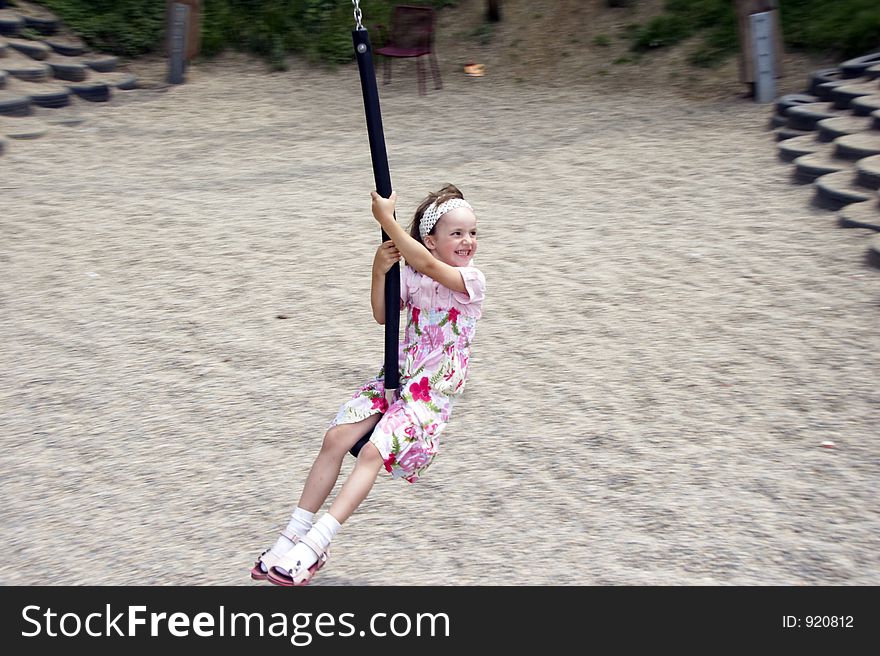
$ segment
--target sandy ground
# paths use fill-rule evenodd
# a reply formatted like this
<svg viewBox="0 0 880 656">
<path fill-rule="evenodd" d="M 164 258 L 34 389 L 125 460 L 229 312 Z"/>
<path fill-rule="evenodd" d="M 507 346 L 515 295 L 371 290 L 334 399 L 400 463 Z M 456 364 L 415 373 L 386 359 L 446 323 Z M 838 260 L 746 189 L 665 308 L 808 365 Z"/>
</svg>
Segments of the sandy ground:
<svg viewBox="0 0 880 656">
<path fill-rule="evenodd" d="M 592 86 L 557 88 L 445 73 L 445 89 L 418 98 L 413 71 L 403 66 L 393 85 L 381 88 L 387 143 L 401 217 L 407 220 L 425 192 L 454 181 L 478 210 L 482 242 L 478 260 L 490 288 L 476 340 L 468 390 L 454 413 L 442 452 L 424 480 L 413 486 L 383 479 L 334 541 L 334 555 L 315 585 L 436 584 L 748 585 L 880 583 L 880 518 L 878 514 L 880 386 L 880 275 L 863 263 L 869 232 L 839 229 L 832 213 L 810 207 L 811 189 L 792 185 L 766 126 L 769 109 L 742 99 L 697 102 L 666 91 L 606 93 Z M 369 268 L 380 233 L 368 211 L 372 177 L 356 69 L 318 72 L 301 65 L 271 76 L 259 65 L 229 58 L 195 67 L 186 86 L 120 94 L 108 105 L 77 105 L 83 124 L 54 128 L 40 140 L 9 143 L 0 178 L 0 425 L 2 484 L 0 584 L 252 584 L 247 571 L 285 521 L 336 408 L 382 362 L 382 328 L 372 322 L 369 306 Z"/>
</svg>

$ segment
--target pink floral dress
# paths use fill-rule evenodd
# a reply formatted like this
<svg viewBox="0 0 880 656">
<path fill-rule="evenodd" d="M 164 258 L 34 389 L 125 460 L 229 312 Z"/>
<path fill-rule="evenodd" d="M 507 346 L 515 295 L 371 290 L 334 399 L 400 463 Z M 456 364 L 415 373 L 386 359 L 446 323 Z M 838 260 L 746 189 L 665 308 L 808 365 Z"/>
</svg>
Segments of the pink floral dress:
<svg viewBox="0 0 880 656">
<path fill-rule="evenodd" d="M 384 394 L 384 369 L 366 383 L 340 409 L 331 425 L 354 423 L 379 413 L 385 413 L 369 438 L 383 456 L 385 469 L 395 478 L 402 478 L 411 483 L 415 483 L 432 462 L 440 447 L 440 436 L 448 421 L 455 399 L 463 392 L 467 378 L 470 350 L 485 293 L 485 278 L 481 271 L 472 266 L 459 267 L 467 292 L 455 292 L 408 266 L 401 266 L 401 306 L 407 309 L 404 339 L 399 352 L 400 384 L 389 407 Z"/>
</svg>

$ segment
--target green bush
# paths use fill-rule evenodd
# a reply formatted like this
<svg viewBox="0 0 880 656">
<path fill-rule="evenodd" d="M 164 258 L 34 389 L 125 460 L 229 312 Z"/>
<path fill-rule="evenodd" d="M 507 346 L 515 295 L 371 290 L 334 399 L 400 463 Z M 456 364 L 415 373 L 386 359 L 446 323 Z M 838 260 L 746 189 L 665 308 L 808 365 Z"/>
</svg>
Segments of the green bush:
<svg viewBox="0 0 880 656">
<path fill-rule="evenodd" d="M 165 0 L 43 0 L 42 4 L 49 8 L 77 33 L 92 47 L 98 50 L 126 56 L 137 56 L 149 52 L 162 43 L 164 34 Z"/>
<path fill-rule="evenodd" d="M 786 44 L 796 49 L 829 53 L 838 53 L 848 57 L 856 56 L 880 49 L 880 4 L 875 0 L 837 0 L 830 2 L 815 0 L 783 0 L 781 4 L 782 22 Z"/>
<path fill-rule="evenodd" d="M 207 56 L 215 55 L 227 47 L 240 49 L 262 55 L 270 61 L 273 67 L 283 67 L 284 56 L 288 53 L 302 54 L 311 60 L 332 64 L 347 62 L 353 58 L 351 32 L 355 25 L 352 3 L 348 0 L 205 0 L 203 21 L 202 52 Z M 388 26 L 393 6 L 401 2 L 393 0 L 360 0 L 365 28 L 370 29 L 379 23 Z M 456 0 L 407 0 L 407 4 L 430 5 L 437 7 L 454 5 Z M 380 35 L 371 32 L 372 40 L 377 41 Z"/>
<path fill-rule="evenodd" d="M 856 56 L 880 49 L 880 1 L 872 0 L 779 0 L 784 44 L 791 49 L 822 53 L 843 58 Z M 689 57 L 690 62 L 699 66 L 712 66 L 736 53 L 739 46 L 733 0 L 666 0 L 664 13 L 631 33 L 631 50 L 640 51 L 673 45 L 689 37 L 700 35 L 700 43 Z"/>
<path fill-rule="evenodd" d="M 207 56 L 215 55 L 228 47 L 264 56 L 275 67 L 283 67 L 284 56 L 289 53 L 302 54 L 313 60 L 333 64 L 353 59 L 351 33 L 355 25 L 351 0 L 203 0 L 201 53 Z M 161 49 L 164 43 L 166 0 L 43 0 L 44 4 L 57 14 L 93 48 L 126 56 L 137 56 Z M 394 0 L 360 0 L 364 23 L 368 29 L 377 24 L 388 24 L 393 6 L 401 2 Z M 407 0 L 407 4 L 428 5 L 439 7 L 454 5 L 457 0 Z"/>
<path fill-rule="evenodd" d="M 275 67 L 282 67 L 287 53 L 298 53 L 312 60 L 332 64 L 352 60 L 350 32 L 354 25 L 351 0 L 203 0 L 202 33 L 202 54 L 209 56 L 230 48 L 256 53 L 266 58 Z M 880 2 L 874 0 L 780 0 L 783 35 L 787 48 L 847 57 L 856 56 L 880 49 Z M 163 48 L 166 0 L 41 0 L 43 4 L 56 13 L 94 49 L 126 56 L 137 56 Z M 673 45 L 691 36 L 699 35 L 701 40 L 689 58 L 697 65 L 712 65 L 735 53 L 738 47 L 733 0 L 666 0 L 664 13 L 647 24 L 628 28 L 633 51 L 641 51 Z M 360 0 L 367 28 L 380 23 L 388 25 L 392 7 L 404 0 Z M 455 5 L 457 0 L 405 0 L 409 4 L 431 5 L 437 7 Z M 610 3 L 633 5 L 634 1 Z M 378 41 L 379 35 L 372 31 L 373 40 Z"/>
</svg>

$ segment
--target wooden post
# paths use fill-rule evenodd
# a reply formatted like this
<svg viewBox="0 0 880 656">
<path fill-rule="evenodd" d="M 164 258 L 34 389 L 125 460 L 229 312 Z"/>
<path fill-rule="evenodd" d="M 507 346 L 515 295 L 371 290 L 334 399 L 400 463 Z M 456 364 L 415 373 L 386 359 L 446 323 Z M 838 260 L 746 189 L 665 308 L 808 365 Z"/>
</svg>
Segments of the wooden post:
<svg viewBox="0 0 880 656">
<path fill-rule="evenodd" d="M 778 12 L 772 11 L 750 14 L 750 24 L 752 37 L 755 68 L 755 86 L 754 93 L 755 101 L 759 103 L 768 103 L 773 101 L 775 97 L 775 73 L 774 64 L 775 56 L 773 38 L 773 27 L 774 19 Z"/>
<path fill-rule="evenodd" d="M 188 5 L 176 2 L 171 5 L 170 27 L 168 39 L 169 45 L 169 59 L 168 80 L 169 84 L 183 84 L 185 76 L 187 36 L 190 10 Z"/>
<path fill-rule="evenodd" d="M 766 12 L 772 12 L 773 32 L 773 56 L 772 67 L 776 78 L 783 76 L 782 63 L 783 45 L 781 25 L 781 15 L 779 11 L 779 0 L 732 0 L 735 4 L 740 51 L 738 60 L 740 81 L 748 85 L 753 95 L 757 76 L 757 65 L 750 19 L 751 14 Z"/>
<path fill-rule="evenodd" d="M 500 11 L 500 0 L 487 0 L 487 8 L 486 15 L 487 21 L 492 22 L 500 22 L 501 18 Z"/>
<path fill-rule="evenodd" d="M 201 26 L 202 0 L 166 0 L 166 54 L 170 57 L 170 42 L 172 15 L 172 8 L 174 4 L 183 4 L 189 6 L 189 17 L 186 43 L 185 61 L 188 62 L 195 58 L 200 52 L 201 36 Z"/>
</svg>

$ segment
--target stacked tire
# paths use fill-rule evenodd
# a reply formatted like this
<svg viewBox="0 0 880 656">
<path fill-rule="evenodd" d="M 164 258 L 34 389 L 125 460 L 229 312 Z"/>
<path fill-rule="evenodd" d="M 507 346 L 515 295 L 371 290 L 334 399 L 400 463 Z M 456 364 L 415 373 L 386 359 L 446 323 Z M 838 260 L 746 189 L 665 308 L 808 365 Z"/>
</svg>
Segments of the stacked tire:
<svg viewBox="0 0 880 656">
<path fill-rule="evenodd" d="M 813 72 L 803 93 L 784 95 L 776 100 L 770 124 L 775 131 L 780 159 L 795 163 L 794 181 L 813 184 L 815 189 L 814 204 L 837 212 L 839 226 L 880 232 L 880 51 L 845 61 L 835 68 L 822 69 Z M 880 234 L 873 238 L 867 254 L 868 263 L 880 269 Z"/>
</svg>

